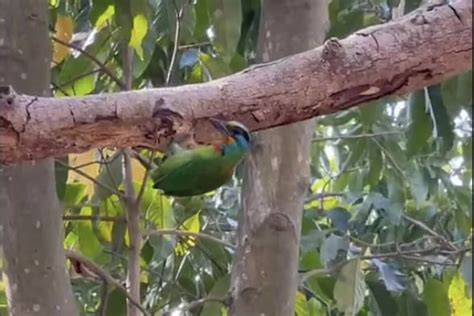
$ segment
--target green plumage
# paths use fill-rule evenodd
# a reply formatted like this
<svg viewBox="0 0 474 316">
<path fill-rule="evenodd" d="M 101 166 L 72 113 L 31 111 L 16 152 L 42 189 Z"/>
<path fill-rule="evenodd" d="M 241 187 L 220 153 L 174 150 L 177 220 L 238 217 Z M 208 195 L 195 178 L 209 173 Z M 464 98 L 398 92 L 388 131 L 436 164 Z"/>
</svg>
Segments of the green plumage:
<svg viewBox="0 0 474 316">
<path fill-rule="evenodd" d="M 190 150 L 182 150 L 177 146 L 171 146 L 171 156 L 165 160 L 152 174 L 152 180 L 155 182 L 153 187 L 161 190 L 167 195 L 182 197 L 183 196 L 190 196 L 203 194 L 215 190 L 230 180 L 236 167 L 244 157 L 250 147 L 251 138 L 248 130 L 240 123 L 231 121 L 227 122 L 215 119 L 209 119 L 214 126 L 223 136 L 219 143 Z"/>
<path fill-rule="evenodd" d="M 161 189 L 165 194 L 175 196 L 190 196 L 197 195 L 212 191 L 218 188 L 231 179 L 236 165 L 241 161 L 247 150 L 237 150 L 225 155 L 218 147 L 212 146 L 205 146 L 192 150 L 184 150 L 176 153 L 164 161 L 162 165 L 151 175 L 154 182 L 154 188 Z"/>
</svg>

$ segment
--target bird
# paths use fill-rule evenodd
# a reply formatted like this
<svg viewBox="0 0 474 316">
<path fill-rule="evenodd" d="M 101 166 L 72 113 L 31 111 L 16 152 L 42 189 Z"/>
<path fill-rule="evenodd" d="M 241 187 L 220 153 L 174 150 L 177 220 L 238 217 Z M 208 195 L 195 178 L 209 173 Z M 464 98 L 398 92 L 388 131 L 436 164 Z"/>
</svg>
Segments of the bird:
<svg viewBox="0 0 474 316">
<path fill-rule="evenodd" d="M 161 190 L 165 195 L 179 197 L 183 197 L 194 196 L 204 194 L 215 190 L 229 181 L 232 177 L 236 168 L 244 158 L 250 149 L 251 145 L 251 136 L 249 130 L 241 123 L 234 121 L 225 121 L 212 118 L 210 120 L 212 124 L 222 136 L 219 142 L 201 146 L 193 149 L 182 149 L 176 150 L 176 146 L 173 154 L 169 156 L 152 172 L 151 177 L 153 181 L 153 188 Z"/>
</svg>

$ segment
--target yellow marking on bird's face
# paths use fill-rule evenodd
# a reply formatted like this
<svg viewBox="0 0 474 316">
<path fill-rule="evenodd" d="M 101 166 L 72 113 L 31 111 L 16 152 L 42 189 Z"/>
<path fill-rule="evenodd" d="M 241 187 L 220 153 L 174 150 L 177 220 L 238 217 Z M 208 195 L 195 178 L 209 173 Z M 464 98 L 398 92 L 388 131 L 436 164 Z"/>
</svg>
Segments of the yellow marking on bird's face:
<svg viewBox="0 0 474 316">
<path fill-rule="evenodd" d="M 227 137 L 225 141 L 225 144 L 230 145 L 230 144 L 234 144 L 235 142 L 234 138 L 230 137 Z"/>
</svg>

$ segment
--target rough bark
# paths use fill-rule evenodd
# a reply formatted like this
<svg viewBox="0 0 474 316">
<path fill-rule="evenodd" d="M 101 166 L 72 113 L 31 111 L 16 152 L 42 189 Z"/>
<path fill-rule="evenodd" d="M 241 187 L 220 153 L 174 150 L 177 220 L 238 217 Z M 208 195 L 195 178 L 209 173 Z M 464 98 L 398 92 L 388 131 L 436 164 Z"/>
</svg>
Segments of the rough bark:
<svg viewBox="0 0 474 316">
<path fill-rule="evenodd" d="M 11 104 L 0 100 L 0 161 L 9 162 L 82 152 L 92 148 L 140 146 L 164 149 L 172 137 L 188 133 L 192 128 L 195 142 L 210 141 L 208 117 L 218 117 L 241 121 L 253 131 L 291 123 L 338 111 L 389 95 L 402 95 L 428 85 L 438 83 L 454 75 L 462 73 L 472 68 L 472 1 L 454 0 L 449 4 L 432 7 L 424 7 L 396 21 L 359 31 L 338 43 L 331 41 L 318 48 L 264 65 L 257 65 L 235 75 L 204 84 L 90 96 L 79 98 L 35 98 L 28 96 L 16 96 Z"/>
<path fill-rule="evenodd" d="M 10 314 L 23 316 L 34 315 L 78 315 L 69 278 L 66 271 L 63 244 L 61 212 L 55 190 L 54 167 L 52 159 L 25 162 L 15 166 L 0 166 L 0 233 L 2 233 L 3 257 L 4 263 L 3 278 L 5 282 Z M 12 84 L 19 91 L 35 95 L 49 96 L 49 68 L 51 51 L 48 38 L 48 30 L 47 1 L 27 0 L 0 0 L 0 82 Z"/>
<path fill-rule="evenodd" d="M 242 194 L 243 206 L 239 222 L 238 247 L 233 266 L 231 289 L 232 298 L 231 315 L 258 315 L 289 316 L 294 315 L 294 299 L 298 281 L 297 277 L 301 212 L 304 202 L 303 198 L 309 185 L 309 150 L 313 133 L 313 120 L 260 132 L 255 135 L 256 149 L 252 151 L 247 160 Z M 258 55 L 261 61 L 266 62 L 305 50 L 320 44 L 324 40 L 326 25 L 328 21 L 326 1 L 314 0 L 285 0 L 283 1 L 264 1 L 260 31 Z"/>
</svg>

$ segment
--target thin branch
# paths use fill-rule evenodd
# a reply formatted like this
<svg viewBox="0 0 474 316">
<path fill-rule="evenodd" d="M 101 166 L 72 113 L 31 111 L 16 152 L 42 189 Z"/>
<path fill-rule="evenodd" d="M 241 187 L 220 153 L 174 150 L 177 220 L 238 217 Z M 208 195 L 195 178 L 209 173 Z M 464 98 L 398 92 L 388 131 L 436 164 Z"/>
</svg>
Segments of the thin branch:
<svg viewBox="0 0 474 316">
<path fill-rule="evenodd" d="M 160 229 L 158 230 L 147 230 L 143 232 L 143 236 L 153 236 L 167 235 L 186 236 L 190 236 L 214 242 L 222 245 L 231 249 L 235 249 L 237 247 L 233 244 L 229 243 L 211 235 L 204 233 L 200 232 L 200 233 L 183 230 L 173 229 Z"/>
<path fill-rule="evenodd" d="M 215 303 L 219 303 L 226 307 L 227 307 L 226 300 L 226 298 L 209 296 L 201 299 L 199 299 L 181 307 L 176 308 L 169 311 L 163 312 L 162 316 L 170 316 L 175 312 L 180 312 L 180 315 L 184 315 L 186 311 L 190 311 L 206 303 L 214 302 Z"/>
<path fill-rule="evenodd" d="M 386 132 L 375 133 L 371 133 L 352 135 L 343 135 L 327 137 L 314 137 L 312 141 L 313 143 L 318 142 L 335 141 L 347 139 L 353 139 L 370 138 L 382 136 L 399 135 L 404 133 L 401 131 L 388 131 Z"/>
<path fill-rule="evenodd" d="M 92 61 L 105 73 L 122 89 L 126 87 L 124 83 L 114 74 L 99 60 L 94 56 L 88 52 L 84 49 L 73 44 L 68 42 L 66 42 L 58 38 L 53 36 L 52 39 L 56 42 L 62 45 L 70 48 L 75 50 L 79 52 L 88 58 Z"/>
<path fill-rule="evenodd" d="M 59 160 L 55 161 L 62 166 L 71 170 L 89 180 L 98 186 L 99 186 L 104 189 L 109 191 L 110 193 L 115 194 L 120 197 L 121 197 L 122 193 L 117 190 L 109 186 L 98 181 L 81 170 L 67 164 Z"/>
<path fill-rule="evenodd" d="M 126 222 L 126 218 L 124 217 L 112 216 L 90 215 L 65 215 L 61 218 L 65 221 L 93 221 L 114 222 Z"/>
<path fill-rule="evenodd" d="M 111 276 L 108 272 L 98 265 L 90 260 L 75 252 L 70 250 L 65 250 L 66 256 L 68 259 L 79 262 L 92 272 L 97 275 L 106 280 L 108 284 L 109 284 L 120 290 L 124 293 L 127 298 L 129 302 L 139 309 L 144 315 L 150 315 L 146 309 L 136 300 L 130 295 L 125 287 L 121 283 Z"/>
<path fill-rule="evenodd" d="M 204 47 L 212 45 L 213 44 L 209 41 L 207 41 L 205 42 L 197 43 L 184 45 L 180 45 L 178 48 L 178 50 L 184 50 L 193 48 L 197 48 Z"/>
<path fill-rule="evenodd" d="M 403 218 L 409 222 L 422 229 L 431 235 L 437 238 L 451 249 L 456 251 L 458 248 L 455 246 L 443 236 L 440 234 L 436 232 L 423 223 L 405 214 L 402 214 L 402 218 Z"/>
</svg>

